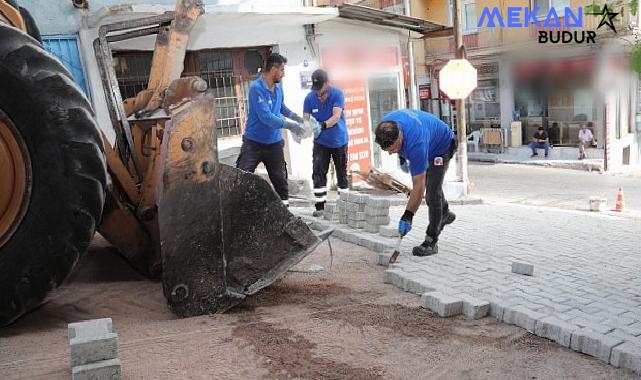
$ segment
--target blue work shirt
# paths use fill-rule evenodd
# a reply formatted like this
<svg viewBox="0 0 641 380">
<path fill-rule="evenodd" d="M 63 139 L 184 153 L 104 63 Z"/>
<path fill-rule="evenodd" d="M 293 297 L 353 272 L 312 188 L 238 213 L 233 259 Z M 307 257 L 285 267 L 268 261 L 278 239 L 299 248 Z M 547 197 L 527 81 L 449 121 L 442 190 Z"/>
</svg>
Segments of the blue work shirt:
<svg viewBox="0 0 641 380">
<path fill-rule="evenodd" d="M 427 170 L 436 157 L 440 157 L 448 153 L 451 141 L 454 137 L 452 130 L 442 121 L 432 114 L 423 111 L 407 109 L 390 112 L 382 118 L 382 121 L 395 121 L 402 132 L 403 136 L 402 145 L 398 153 L 402 158 L 410 161 L 410 170 L 412 176 L 420 175 Z"/>
<path fill-rule="evenodd" d="M 283 91 L 280 83 L 275 83 L 273 93 L 268 87 L 262 75 L 252 82 L 249 89 L 248 102 L 248 117 L 244 133 L 244 137 L 255 142 L 266 144 L 271 144 L 279 142 L 282 140 L 281 128 L 285 126 L 285 120 L 281 118 L 281 114 L 289 118 L 293 113 L 283 102 L 284 98 Z"/>
<path fill-rule="evenodd" d="M 337 107 L 343 110 L 337 123 L 333 126 L 322 131 L 314 141 L 318 144 L 328 148 L 339 148 L 345 146 L 348 142 L 348 133 L 344 113 L 344 95 L 340 89 L 330 86 L 328 90 L 327 100 L 322 103 L 315 91 L 311 91 L 306 97 L 304 101 L 304 113 L 310 114 L 319 122 L 328 121 L 333 115 L 333 108 Z"/>
</svg>

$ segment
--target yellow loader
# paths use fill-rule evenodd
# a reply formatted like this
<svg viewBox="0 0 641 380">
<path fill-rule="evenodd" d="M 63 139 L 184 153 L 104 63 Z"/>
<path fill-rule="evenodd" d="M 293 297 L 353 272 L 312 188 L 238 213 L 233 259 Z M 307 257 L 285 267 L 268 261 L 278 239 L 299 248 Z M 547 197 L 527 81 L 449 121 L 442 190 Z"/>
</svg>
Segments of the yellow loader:
<svg viewBox="0 0 641 380">
<path fill-rule="evenodd" d="M 179 0 L 173 13 L 102 26 L 94 45 L 116 140 L 112 148 L 98 129 L 90 103 L 63 66 L 40 46 L 38 29 L 27 11 L 17 6 L 14 0 L 0 0 L 0 326 L 7 325 L 43 302 L 48 292 L 62 283 L 87 248 L 96 230 L 107 239 L 137 270 L 153 278 L 162 278 L 163 292 L 172 311 L 182 317 L 223 312 L 273 282 L 329 236 L 331 230 L 315 235 L 302 220 L 291 214 L 266 180 L 218 162 L 214 99 L 207 91 L 207 82 L 197 77 L 180 78 L 190 31 L 203 9 L 202 0 Z M 122 99 L 112 62 L 111 43 L 153 34 L 157 34 L 148 88 L 132 99 Z"/>
</svg>

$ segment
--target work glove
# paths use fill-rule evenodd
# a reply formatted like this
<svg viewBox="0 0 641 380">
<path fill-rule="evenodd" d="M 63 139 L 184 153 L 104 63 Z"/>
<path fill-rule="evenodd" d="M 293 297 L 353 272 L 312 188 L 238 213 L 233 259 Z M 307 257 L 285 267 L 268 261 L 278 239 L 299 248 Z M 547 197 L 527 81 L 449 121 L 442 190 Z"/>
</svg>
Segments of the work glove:
<svg viewBox="0 0 641 380">
<path fill-rule="evenodd" d="M 289 117 L 290 119 L 295 121 L 299 123 L 303 123 L 304 121 L 304 119 L 295 113 L 292 113 L 290 117 Z"/>
<path fill-rule="evenodd" d="M 402 157 L 399 156 L 400 166 L 401 170 L 404 172 L 409 174 L 410 172 L 410 168 L 407 160 Z"/>
<path fill-rule="evenodd" d="M 405 210 L 405 211 L 399 222 L 398 233 L 399 231 L 400 236 L 404 236 L 411 231 L 412 227 L 412 223 L 413 215 L 414 215 L 411 211 L 407 210 Z"/>
<path fill-rule="evenodd" d="M 313 118 L 311 118 L 310 121 L 313 132 L 314 139 L 317 139 L 319 136 L 322 130 L 320 123 Z"/>
<path fill-rule="evenodd" d="M 292 136 L 295 142 L 300 143 L 303 138 L 305 137 L 306 133 L 305 129 L 302 124 L 296 122 L 290 121 L 286 121 L 285 126 L 282 128 L 289 130 L 292 134 Z"/>
</svg>

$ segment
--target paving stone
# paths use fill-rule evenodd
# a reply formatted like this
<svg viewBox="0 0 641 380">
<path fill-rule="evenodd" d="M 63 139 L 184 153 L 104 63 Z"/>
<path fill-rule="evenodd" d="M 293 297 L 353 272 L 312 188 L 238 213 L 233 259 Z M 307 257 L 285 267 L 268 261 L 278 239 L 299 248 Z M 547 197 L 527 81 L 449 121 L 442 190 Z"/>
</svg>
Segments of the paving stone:
<svg viewBox="0 0 641 380">
<path fill-rule="evenodd" d="M 347 224 L 351 227 L 357 229 L 363 229 L 365 224 L 365 221 L 360 221 L 352 220 L 348 219 Z"/>
<path fill-rule="evenodd" d="M 348 214 L 348 220 L 359 221 L 364 221 L 366 220 L 366 216 L 364 212 L 352 212 Z"/>
<path fill-rule="evenodd" d="M 623 342 L 621 339 L 584 329 L 579 329 L 572 333 L 570 349 L 593 356 L 609 364 L 612 349 Z"/>
<path fill-rule="evenodd" d="M 372 238 L 367 237 L 365 238 L 361 238 L 357 244 L 369 249 L 370 250 L 377 253 L 384 252 L 393 252 L 394 247 L 386 242 L 377 240 Z"/>
<path fill-rule="evenodd" d="M 613 348 L 611 354 L 610 362 L 614 366 L 631 370 L 641 375 L 641 345 L 627 342 Z"/>
<path fill-rule="evenodd" d="M 342 240 L 349 243 L 359 245 L 360 238 L 357 234 L 352 231 L 348 232 L 345 232 L 345 234 L 343 236 Z"/>
<path fill-rule="evenodd" d="M 341 199 L 337 201 L 336 206 L 339 211 L 341 210 L 345 210 L 346 209 L 347 201 Z"/>
<path fill-rule="evenodd" d="M 348 222 L 348 220 L 347 215 L 342 215 L 342 213 L 339 217 L 339 223 L 342 224 L 347 224 Z"/>
<path fill-rule="evenodd" d="M 121 369 L 121 364 L 120 360 L 116 358 L 117 359 L 104 360 L 89 364 L 76 366 L 72 367 L 72 380 L 120 380 L 122 376 Z"/>
<path fill-rule="evenodd" d="M 460 315 L 463 310 L 463 300 L 438 292 L 429 292 L 422 295 L 421 300 L 423 307 L 428 309 L 436 313 L 442 317 L 450 317 Z"/>
<path fill-rule="evenodd" d="M 348 201 L 350 196 L 350 192 L 348 191 L 340 191 L 339 193 L 339 197 L 340 201 L 346 202 Z"/>
<path fill-rule="evenodd" d="M 323 212 L 323 217 L 325 220 L 332 221 L 339 221 L 340 217 L 340 214 L 336 212 L 337 213 L 332 212 L 328 212 L 326 209 L 324 213 Z"/>
<path fill-rule="evenodd" d="M 401 273 L 397 270 L 391 269 L 386 270 L 383 275 L 383 283 L 388 284 L 392 284 L 396 285 L 397 283 L 401 283 L 402 285 L 402 278 Z"/>
<path fill-rule="evenodd" d="M 324 207 L 325 214 L 326 213 L 333 213 L 338 212 L 339 209 L 335 203 L 326 203 Z"/>
<path fill-rule="evenodd" d="M 512 265 L 512 272 L 515 273 L 530 276 L 532 276 L 534 271 L 534 266 L 531 264 L 524 263 L 520 262 L 513 262 Z"/>
<path fill-rule="evenodd" d="M 366 205 L 364 211 L 366 215 L 373 216 L 389 216 L 389 208 L 385 207 L 383 208 L 373 207 L 369 205 Z"/>
<path fill-rule="evenodd" d="M 384 252 L 380 252 L 382 253 L 378 253 L 377 258 L 377 264 L 386 267 L 390 266 L 389 265 L 389 260 L 391 256 L 391 251 L 390 253 Z"/>
<path fill-rule="evenodd" d="M 376 226 L 378 229 L 379 234 L 386 237 L 399 237 L 398 226 L 391 224 L 389 224 L 387 225 Z"/>
<path fill-rule="evenodd" d="M 112 322 L 111 318 L 106 318 L 68 324 L 68 332 L 72 367 L 86 364 L 102 360 L 116 358 L 118 354 L 117 343 L 117 334 L 112 332 Z"/>
<path fill-rule="evenodd" d="M 549 339 L 565 347 L 570 347 L 572 332 L 578 329 L 578 327 L 553 316 L 549 316 L 539 319 L 536 323 L 534 331 L 535 335 Z"/>
<path fill-rule="evenodd" d="M 366 219 L 368 223 L 375 225 L 386 225 L 390 223 L 390 217 L 388 216 L 366 216 Z"/>
<path fill-rule="evenodd" d="M 351 202 L 347 202 L 345 206 L 346 211 L 347 210 L 348 216 L 348 218 L 351 213 L 360 212 L 364 212 L 365 205 Z"/>
<path fill-rule="evenodd" d="M 368 199 L 369 199 L 369 195 L 355 192 L 350 192 L 348 196 L 348 201 L 353 203 L 362 204 L 366 204 Z"/>
<path fill-rule="evenodd" d="M 372 233 L 377 233 L 379 229 L 379 226 L 370 224 L 366 221 L 364 226 L 364 230 L 367 232 Z"/>
<path fill-rule="evenodd" d="M 537 320 L 546 317 L 546 315 L 538 312 L 527 309 L 521 306 L 514 306 L 512 307 L 505 307 L 503 315 L 503 322 L 521 327 L 525 329 L 531 333 L 535 333 L 535 326 Z"/>
<path fill-rule="evenodd" d="M 483 318 L 489 315 L 490 307 L 490 303 L 486 301 L 476 298 L 470 295 L 458 295 L 457 293 L 456 297 L 460 298 L 463 302 L 463 313 L 468 319 L 472 319 L 474 320 Z"/>
<path fill-rule="evenodd" d="M 634 343 L 640 346 L 641 348 L 641 337 L 631 335 L 622 330 L 618 329 L 616 329 L 604 335 L 610 336 L 621 339 L 625 342 L 629 342 Z"/>
<path fill-rule="evenodd" d="M 367 200 L 366 204 L 372 208 L 387 208 L 389 211 L 389 208 L 391 204 L 390 200 L 388 198 L 376 197 L 371 197 Z"/>
<path fill-rule="evenodd" d="M 641 322 L 637 322 L 627 326 L 619 326 L 620 329 L 625 332 L 629 334 L 634 336 L 641 337 Z"/>
<path fill-rule="evenodd" d="M 609 326 L 603 325 L 599 323 L 595 323 L 587 322 L 582 325 L 583 329 L 591 330 L 600 334 L 606 334 L 613 330 L 614 330 L 614 328 Z"/>
</svg>

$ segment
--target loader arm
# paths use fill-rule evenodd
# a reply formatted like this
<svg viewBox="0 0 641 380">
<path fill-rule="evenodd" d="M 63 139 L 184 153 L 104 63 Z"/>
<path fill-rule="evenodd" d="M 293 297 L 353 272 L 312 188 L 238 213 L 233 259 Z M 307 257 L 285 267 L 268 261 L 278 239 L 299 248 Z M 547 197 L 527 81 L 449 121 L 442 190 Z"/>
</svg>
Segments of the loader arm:
<svg viewBox="0 0 641 380">
<path fill-rule="evenodd" d="M 94 45 L 113 126 L 116 132 L 116 144 L 111 151 L 107 145 L 107 163 L 113 182 L 108 191 L 107 202 L 99 230 L 137 269 L 152 276 L 162 276 L 164 293 L 171 309 L 181 317 L 224 311 L 273 282 L 289 268 L 315 249 L 331 232 L 315 235 L 303 221 L 290 213 L 268 182 L 257 176 L 219 163 L 217 148 L 215 98 L 207 92 L 207 83 L 199 77 L 180 78 L 190 31 L 203 9 L 201 0 L 179 0 L 174 12 L 147 18 L 122 22 L 103 26 Z M 113 65 L 110 43 L 152 34 L 157 35 L 148 88 L 124 104 Z"/>
</svg>

